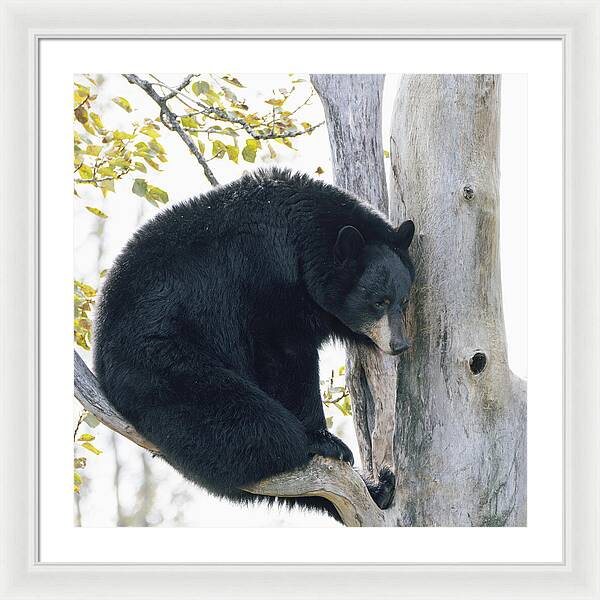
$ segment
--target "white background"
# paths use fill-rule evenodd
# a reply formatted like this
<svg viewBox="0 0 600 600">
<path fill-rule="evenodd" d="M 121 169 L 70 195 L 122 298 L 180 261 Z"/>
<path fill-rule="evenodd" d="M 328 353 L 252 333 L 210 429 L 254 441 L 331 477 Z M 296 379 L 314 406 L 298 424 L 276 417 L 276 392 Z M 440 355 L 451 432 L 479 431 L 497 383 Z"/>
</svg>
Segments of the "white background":
<svg viewBox="0 0 600 600">
<path fill-rule="evenodd" d="M 42 47 L 41 276 L 42 291 L 41 316 L 41 425 L 42 433 L 41 560 L 142 561 L 335 561 L 331 547 L 352 549 L 339 560 L 374 561 L 548 561 L 561 559 L 562 470 L 561 403 L 562 377 L 560 320 L 562 315 L 561 140 L 561 51 L 560 42 L 334 41 L 261 42 L 248 41 L 198 42 L 44 42 Z M 529 265 L 529 359 L 510 360 L 529 367 L 529 526 L 525 529 L 261 530 L 259 537 L 249 529 L 192 530 L 156 529 L 83 530 L 71 528 L 71 403 L 72 388 L 71 339 L 72 240 L 69 235 L 71 189 L 71 81 L 74 72 L 197 71 L 197 55 L 202 57 L 202 71 L 230 72 L 474 72 L 527 73 L 529 86 L 528 261 L 523 254 L 514 264 Z M 513 236 L 518 247 L 520 233 L 503 231 L 502 245 Z M 523 156 L 513 155 L 514 168 L 524 168 Z M 524 200 L 522 177 L 513 193 Z"/>
</svg>

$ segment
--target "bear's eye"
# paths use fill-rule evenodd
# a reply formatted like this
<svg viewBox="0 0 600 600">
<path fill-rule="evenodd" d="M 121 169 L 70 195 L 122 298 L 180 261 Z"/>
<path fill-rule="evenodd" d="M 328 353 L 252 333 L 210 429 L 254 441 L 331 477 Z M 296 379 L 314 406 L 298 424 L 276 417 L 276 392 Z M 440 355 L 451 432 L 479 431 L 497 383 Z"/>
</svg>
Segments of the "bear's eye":
<svg viewBox="0 0 600 600">
<path fill-rule="evenodd" d="M 381 309 L 390 304 L 390 300 L 389 298 L 385 298 L 381 300 L 375 302 L 374 305 L 377 309 Z"/>
</svg>

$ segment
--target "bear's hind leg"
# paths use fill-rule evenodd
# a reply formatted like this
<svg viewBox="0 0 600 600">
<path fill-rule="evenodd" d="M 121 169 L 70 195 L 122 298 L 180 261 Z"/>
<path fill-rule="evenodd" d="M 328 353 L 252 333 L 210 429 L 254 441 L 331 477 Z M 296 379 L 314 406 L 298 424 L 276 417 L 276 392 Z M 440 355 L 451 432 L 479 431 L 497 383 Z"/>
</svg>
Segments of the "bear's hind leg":
<svg viewBox="0 0 600 600">
<path fill-rule="evenodd" d="M 293 414 L 249 381 L 225 368 L 214 368 L 200 374 L 185 385 L 179 383 L 171 401 L 137 407 L 133 414 L 127 416 L 138 430 L 159 448 L 164 459 L 189 479 L 214 492 L 235 497 L 236 490 L 269 476 L 296 468 L 309 461 L 308 441 L 304 427 Z"/>
</svg>

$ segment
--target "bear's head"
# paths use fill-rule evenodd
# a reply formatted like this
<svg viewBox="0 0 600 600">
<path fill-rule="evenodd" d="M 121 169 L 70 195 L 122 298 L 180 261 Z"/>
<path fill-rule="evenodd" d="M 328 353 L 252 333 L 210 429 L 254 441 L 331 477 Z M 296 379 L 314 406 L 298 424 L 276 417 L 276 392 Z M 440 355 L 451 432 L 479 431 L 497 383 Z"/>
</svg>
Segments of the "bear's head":
<svg viewBox="0 0 600 600">
<path fill-rule="evenodd" d="M 359 230 L 352 226 L 344 226 L 338 233 L 334 248 L 334 256 L 339 275 L 345 280 L 347 292 L 337 299 L 330 311 L 353 332 L 366 336 L 384 352 L 393 355 L 399 354 L 409 348 L 404 325 L 404 317 L 414 276 L 414 272 L 408 253 L 415 229 L 412 221 L 405 221 L 394 231 L 389 243 L 367 243 Z"/>
</svg>

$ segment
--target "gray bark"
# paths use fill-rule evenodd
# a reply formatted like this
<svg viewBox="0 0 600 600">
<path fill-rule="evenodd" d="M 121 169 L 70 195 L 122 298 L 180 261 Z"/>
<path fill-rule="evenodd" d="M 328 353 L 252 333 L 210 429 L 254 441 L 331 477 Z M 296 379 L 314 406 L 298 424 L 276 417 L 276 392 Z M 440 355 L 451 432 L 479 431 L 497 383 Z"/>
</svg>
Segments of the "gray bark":
<svg viewBox="0 0 600 600">
<path fill-rule="evenodd" d="M 418 237 L 413 252 L 418 274 L 408 326 L 413 338 L 413 350 L 399 365 L 398 390 L 398 422 L 395 447 L 396 464 L 403 474 L 397 508 L 403 525 L 483 526 L 526 525 L 526 394 L 523 383 L 511 374 L 508 365 L 502 302 L 499 249 L 499 132 L 500 77 L 491 75 L 412 75 L 403 77 L 395 103 L 391 135 L 391 218 L 398 223 L 408 215 L 415 221 Z"/>
<path fill-rule="evenodd" d="M 295 497 L 304 496 L 319 496 L 328 499 L 335 507 L 345 525 L 353 527 L 379 527 L 389 525 L 387 511 L 381 511 L 373 501 L 362 479 L 349 464 L 338 460 L 317 455 L 313 457 L 306 467 L 271 477 L 245 489 L 252 493 L 273 496 Z"/>
<path fill-rule="evenodd" d="M 384 213 L 388 214 L 388 201 L 382 140 L 382 120 L 381 107 L 384 79 L 384 75 L 325 75 L 311 75 L 311 81 L 320 97 L 324 107 L 329 136 L 335 184 L 367 201 Z M 351 344 L 347 346 L 347 384 L 351 393 L 354 422 L 358 438 L 363 469 L 374 477 L 384 465 L 394 466 L 393 445 L 396 414 L 396 389 L 395 372 L 398 359 L 364 347 Z"/>
<path fill-rule="evenodd" d="M 160 450 L 146 439 L 110 405 L 100 389 L 97 380 L 78 353 L 74 350 L 74 393 L 75 397 L 85 409 L 93 414 L 106 426 L 156 455 L 160 454 Z"/>
<path fill-rule="evenodd" d="M 396 100 L 392 122 L 390 218 L 396 225 L 406 218 L 414 219 L 418 234 L 411 250 L 418 270 L 407 324 L 414 346 L 398 360 L 351 346 L 348 350 L 349 383 L 363 465 L 375 474 L 382 464 L 391 464 L 398 478 L 395 502 L 386 512 L 386 525 L 413 526 L 485 526 L 526 525 L 526 395 L 524 383 L 509 373 L 502 308 L 499 256 L 498 205 L 499 76 L 404 76 Z M 336 183 L 381 209 L 386 207 L 380 127 L 382 76 L 319 75 L 311 77 L 325 107 Z"/>
</svg>

